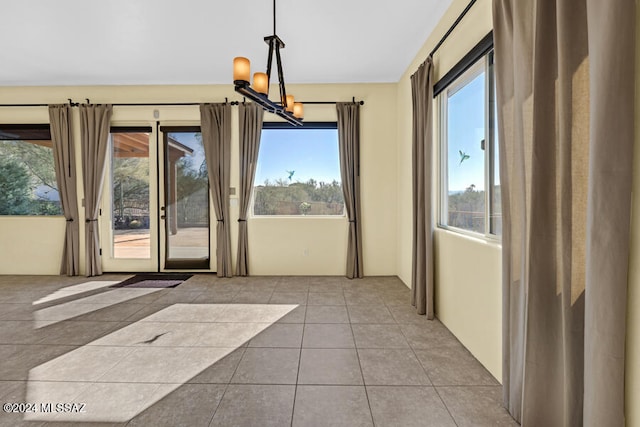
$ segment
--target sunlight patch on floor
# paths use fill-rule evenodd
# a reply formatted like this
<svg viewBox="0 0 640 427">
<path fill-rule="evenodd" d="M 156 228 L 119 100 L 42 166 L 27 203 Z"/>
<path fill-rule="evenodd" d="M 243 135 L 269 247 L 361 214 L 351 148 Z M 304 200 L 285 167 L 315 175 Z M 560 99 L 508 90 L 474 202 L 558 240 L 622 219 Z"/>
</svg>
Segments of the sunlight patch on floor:
<svg viewBox="0 0 640 427">
<path fill-rule="evenodd" d="M 41 404 L 54 403 L 52 412 L 25 413 L 24 420 L 71 422 L 125 422 L 131 419 L 240 347 L 297 307 L 297 305 L 255 304 L 175 304 L 84 346 L 40 365 L 30 370 L 27 385 L 26 401 Z M 55 412 L 55 403 L 75 403 L 82 406 L 82 412 Z"/>
<path fill-rule="evenodd" d="M 120 282 L 121 280 L 116 281 L 91 281 L 62 288 L 52 293 L 33 302 L 33 305 L 38 305 L 44 303 L 50 302 L 95 290 L 111 286 Z M 121 279 L 125 280 L 126 278 Z"/>
</svg>

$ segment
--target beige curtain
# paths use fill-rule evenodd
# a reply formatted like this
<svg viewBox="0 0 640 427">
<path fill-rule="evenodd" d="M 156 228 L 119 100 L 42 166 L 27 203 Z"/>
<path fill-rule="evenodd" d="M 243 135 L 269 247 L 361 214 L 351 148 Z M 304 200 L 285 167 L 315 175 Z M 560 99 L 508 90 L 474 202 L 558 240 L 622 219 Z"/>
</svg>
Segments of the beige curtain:
<svg viewBox="0 0 640 427">
<path fill-rule="evenodd" d="M 216 235 L 217 239 L 216 254 L 218 277 L 232 277 L 232 263 L 231 256 L 229 203 L 231 131 L 231 105 L 226 103 L 219 103 L 215 104 L 200 104 L 201 122 L 201 129 L 209 180 L 210 191 L 217 220 Z"/>
<path fill-rule="evenodd" d="M 430 56 L 411 77 L 413 112 L 412 161 L 413 233 L 412 256 L 412 295 L 411 302 L 416 308 L 418 314 L 426 314 L 428 319 L 434 319 L 434 275 L 433 240 L 432 187 L 433 125 L 432 113 L 433 95 L 433 62 Z"/>
<path fill-rule="evenodd" d="M 85 273 L 87 277 L 94 276 L 102 274 L 100 251 L 100 242 L 98 222 L 99 208 L 101 200 L 105 169 L 107 150 L 109 141 L 110 121 L 112 114 L 112 105 L 90 105 L 82 104 L 80 109 L 83 177 L 85 208 L 85 250 L 86 258 L 85 263 L 86 269 Z"/>
<path fill-rule="evenodd" d="M 351 278 L 363 278 L 363 266 L 360 195 L 360 161 L 359 157 L 360 145 L 360 132 L 359 103 L 337 103 L 337 108 L 340 166 L 342 182 L 342 186 L 349 226 L 346 277 Z"/>
<path fill-rule="evenodd" d="M 71 122 L 71 108 L 69 105 L 49 105 L 50 124 L 56 177 L 61 204 L 66 221 L 65 238 L 60 273 L 70 276 L 75 276 L 79 274 L 79 224 L 77 199 L 75 154 Z"/>
<path fill-rule="evenodd" d="M 503 381 L 505 406 L 523 426 L 624 426 L 624 380 L 625 320 L 634 126 L 635 0 L 559 0 L 547 1 L 495 0 L 493 6 L 503 221 Z"/>
<path fill-rule="evenodd" d="M 239 165 L 240 169 L 239 200 L 238 239 L 238 249 L 236 271 L 236 275 L 241 276 L 247 276 L 249 273 L 248 260 L 248 236 L 247 217 L 256 169 L 264 112 L 262 108 L 252 103 L 243 103 L 239 105 L 239 120 L 240 124 L 239 145 Z"/>
</svg>

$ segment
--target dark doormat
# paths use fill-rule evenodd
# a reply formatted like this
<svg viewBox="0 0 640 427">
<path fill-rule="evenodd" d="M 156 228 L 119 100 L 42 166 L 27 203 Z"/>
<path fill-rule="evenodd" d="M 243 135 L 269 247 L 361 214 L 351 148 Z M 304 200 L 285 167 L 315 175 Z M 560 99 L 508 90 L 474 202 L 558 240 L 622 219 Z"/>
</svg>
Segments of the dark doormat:
<svg viewBox="0 0 640 427">
<path fill-rule="evenodd" d="M 112 288 L 119 288 L 123 287 L 136 288 L 174 288 L 194 275 L 190 274 L 138 274 L 117 284 L 110 286 Z"/>
</svg>

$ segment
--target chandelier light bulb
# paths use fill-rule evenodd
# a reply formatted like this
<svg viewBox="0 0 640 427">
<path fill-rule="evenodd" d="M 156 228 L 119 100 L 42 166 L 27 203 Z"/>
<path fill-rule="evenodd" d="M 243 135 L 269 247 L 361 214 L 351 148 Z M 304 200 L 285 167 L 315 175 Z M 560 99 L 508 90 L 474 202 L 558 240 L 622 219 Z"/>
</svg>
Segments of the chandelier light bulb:
<svg viewBox="0 0 640 427">
<path fill-rule="evenodd" d="M 266 73 L 260 72 L 255 72 L 253 78 L 253 89 L 257 92 L 266 95 L 268 94 L 268 77 Z"/>
<path fill-rule="evenodd" d="M 285 108 L 287 112 L 289 112 L 293 113 L 294 109 L 294 103 L 295 103 L 293 95 L 287 95 L 286 98 L 286 104 Z"/>
<path fill-rule="evenodd" d="M 242 57 L 235 57 L 233 63 L 233 70 L 234 82 L 250 82 L 250 62 L 248 58 Z"/>
<path fill-rule="evenodd" d="M 295 118 L 299 119 L 303 119 L 304 117 L 304 108 L 303 103 L 297 102 L 295 102 L 293 108 L 293 114 Z"/>
</svg>

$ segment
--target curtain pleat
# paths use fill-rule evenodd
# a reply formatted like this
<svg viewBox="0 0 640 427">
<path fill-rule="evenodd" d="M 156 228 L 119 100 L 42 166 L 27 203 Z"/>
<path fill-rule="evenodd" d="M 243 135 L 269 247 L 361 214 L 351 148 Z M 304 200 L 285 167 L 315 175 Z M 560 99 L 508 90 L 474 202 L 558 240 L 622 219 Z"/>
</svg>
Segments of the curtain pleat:
<svg viewBox="0 0 640 427">
<path fill-rule="evenodd" d="M 360 161 L 359 157 L 360 147 L 360 128 L 359 103 L 336 103 L 337 108 L 340 166 L 343 192 L 349 225 L 346 278 L 363 278 L 363 266 L 360 195 Z"/>
<path fill-rule="evenodd" d="M 219 103 L 215 104 L 200 104 L 201 122 L 201 129 L 209 180 L 209 187 L 217 220 L 216 233 L 217 244 L 216 249 L 217 273 L 218 277 L 232 277 L 232 261 L 231 256 L 229 202 L 231 134 L 231 105 L 226 103 Z"/>
<path fill-rule="evenodd" d="M 503 222 L 503 379 L 505 406 L 523 426 L 554 425 L 573 426 L 624 425 L 624 349 L 633 149 L 634 79 L 635 1 L 562 0 L 546 1 L 494 0 L 494 28 Z"/>
<path fill-rule="evenodd" d="M 533 2 L 503 1 L 493 1 L 495 63 L 498 127 L 499 136 L 498 141 L 500 165 L 501 203 L 503 222 L 502 236 L 503 340 L 503 367 L 502 371 L 503 399 L 506 408 L 516 420 L 521 420 L 524 370 L 525 298 L 525 266 L 523 250 L 525 244 L 526 216 L 525 211 L 526 199 L 524 141 L 529 139 L 532 132 L 530 116 L 530 100 L 532 93 L 532 56 L 529 49 L 522 49 L 517 45 L 532 46 L 533 42 L 532 23 L 528 20 L 520 20 L 514 26 L 515 16 L 530 16 L 533 12 Z"/>
<path fill-rule="evenodd" d="M 263 109 L 255 104 L 251 103 L 245 104 L 243 103 L 239 105 L 239 124 L 240 128 L 239 141 L 239 167 L 240 173 L 238 235 L 238 247 L 236 271 L 236 275 L 241 276 L 245 276 L 249 275 L 248 256 L 248 236 L 247 217 L 256 169 L 264 113 Z"/>
<path fill-rule="evenodd" d="M 412 261 L 412 293 L 411 302 L 416 308 L 418 314 L 426 314 L 428 319 L 434 319 L 434 274 L 433 241 L 432 187 L 433 126 L 432 112 L 433 96 L 433 63 L 430 56 L 411 77 L 413 112 L 412 155 L 412 176 L 413 224 Z"/>
<path fill-rule="evenodd" d="M 50 123 L 56 179 L 62 208 L 66 221 L 65 238 L 60 273 L 70 276 L 75 276 L 79 274 L 79 227 L 77 197 L 75 155 L 71 122 L 71 108 L 68 104 L 61 105 L 49 105 L 49 111 Z"/>
<path fill-rule="evenodd" d="M 102 193 L 110 128 L 110 121 L 112 114 L 112 105 L 88 105 L 82 104 L 80 108 L 83 177 L 85 208 L 85 239 L 86 269 L 85 273 L 87 277 L 94 276 L 102 274 L 100 251 L 100 240 L 98 222 L 99 209 Z"/>
<path fill-rule="evenodd" d="M 584 414 L 585 426 L 624 425 L 625 352 L 627 292 L 631 200 L 633 165 L 635 102 L 634 86 L 635 78 L 636 2 L 632 0 L 586 0 L 589 35 L 588 40 L 591 100 L 590 105 L 590 153 L 587 225 L 586 301 L 585 314 L 585 374 Z"/>
</svg>

